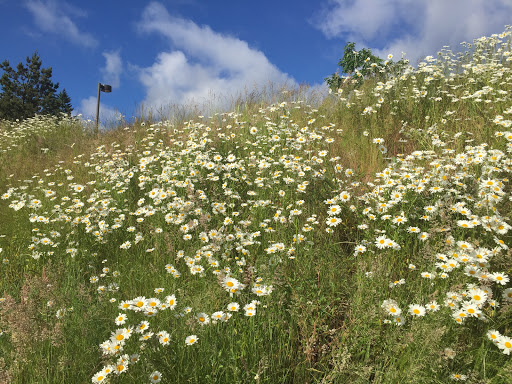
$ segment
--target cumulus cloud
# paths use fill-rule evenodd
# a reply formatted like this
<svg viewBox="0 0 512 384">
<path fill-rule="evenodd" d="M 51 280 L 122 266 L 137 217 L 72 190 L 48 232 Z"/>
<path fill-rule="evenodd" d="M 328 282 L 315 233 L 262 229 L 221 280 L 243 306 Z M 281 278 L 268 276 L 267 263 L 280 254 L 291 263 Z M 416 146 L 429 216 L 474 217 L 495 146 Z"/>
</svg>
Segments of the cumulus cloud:
<svg viewBox="0 0 512 384">
<path fill-rule="evenodd" d="M 97 96 L 92 96 L 81 100 L 80 107 L 76 111 L 77 114 L 81 114 L 84 120 L 91 120 L 94 122 L 96 118 Z M 119 118 L 120 114 L 118 110 L 102 102 L 100 104 L 100 114 L 99 118 L 101 126 L 109 125 L 116 122 Z"/>
<path fill-rule="evenodd" d="M 122 60 L 120 54 L 120 50 L 109 52 L 103 52 L 106 62 L 105 67 L 101 69 L 103 76 L 103 82 L 108 84 L 117 89 L 120 85 L 120 76 L 123 71 L 123 67 Z"/>
<path fill-rule="evenodd" d="M 42 31 L 60 36 L 74 43 L 88 47 L 93 47 L 98 44 L 97 40 L 90 34 L 79 30 L 76 24 L 72 20 L 69 15 L 76 17 L 84 17 L 85 13 L 77 8 L 64 3 L 60 4 L 53 0 L 45 2 L 38 0 L 28 0 L 25 5 L 32 15 L 35 23 Z"/>
<path fill-rule="evenodd" d="M 146 89 L 146 97 L 145 104 L 156 107 L 173 103 L 185 103 L 190 100 L 207 101 L 214 95 L 226 97 L 241 94 L 246 90 L 264 86 L 271 82 L 274 83 L 295 85 L 295 81 L 272 64 L 262 52 L 249 46 L 245 41 L 213 31 L 209 26 L 200 26 L 192 21 L 170 15 L 162 4 L 153 2 L 148 5 L 143 12 L 139 30 L 144 33 L 156 33 L 169 40 L 170 50 L 158 54 L 152 66 L 139 69 L 139 79 Z"/>
<path fill-rule="evenodd" d="M 459 49 L 459 44 L 464 41 L 470 42 L 476 38 L 502 32 L 509 23 L 512 12 L 512 3 L 508 0 L 359 0 L 329 0 L 313 20 L 313 24 L 324 33 L 327 38 L 340 38 L 346 41 L 356 41 L 356 48 L 370 47 L 378 56 L 383 57 L 390 53 L 399 58 L 403 51 L 412 64 L 428 55 L 435 55 L 444 45 L 448 45 L 454 51 Z"/>
</svg>

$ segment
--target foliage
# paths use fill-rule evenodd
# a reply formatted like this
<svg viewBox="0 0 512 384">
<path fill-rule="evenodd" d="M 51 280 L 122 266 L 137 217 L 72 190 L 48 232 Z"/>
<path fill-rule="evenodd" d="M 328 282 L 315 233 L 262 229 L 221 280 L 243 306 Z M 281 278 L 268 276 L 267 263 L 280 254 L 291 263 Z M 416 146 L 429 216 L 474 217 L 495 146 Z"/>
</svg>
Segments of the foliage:
<svg viewBox="0 0 512 384">
<path fill-rule="evenodd" d="M 71 105 L 71 100 L 65 89 L 58 93 L 59 83 L 53 83 L 51 79 L 52 75 L 52 67 L 42 68 L 42 62 L 36 50 L 33 56 L 26 58 L 26 67 L 21 61 L 17 66 L 15 71 L 10 65 L 8 60 L 4 60 L 0 65 L 0 69 L 4 71 L 0 79 L 0 84 L 2 91 L 0 94 L 0 119 L 10 120 L 21 119 L 32 117 L 36 114 L 51 115 L 58 115 L 63 112 L 69 116 L 73 109 Z"/>
<path fill-rule="evenodd" d="M 360 87 L 367 78 L 374 77 L 383 80 L 388 78 L 401 76 L 404 72 L 408 65 L 408 60 L 402 59 L 396 62 L 391 59 L 393 55 L 389 55 L 386 61 L 372 54 L 371 49 L 365 48 L 359 51 L 355 51 L 355 43 L 349 41 L 344 48 L 344 56 L 339 60 L 338 65 L 341 69 L 341 73 L 347 74 L 347 77 L 340 76 L 339 69 L 329 77 L 324 79 L 331 92 L 335 92 L 344 87 L 349 80 L 354 84 L 356 88 Z"/>
<path fill-rule="evenodd" d="M 375 73 L 375 68 L 380 67 L 384 60 L 372 54 L 370 49 L 365 48 L 359 51 L 355 51 L 355 42 L 348 42 L 344 48 L 344 56 L 339 60 L 338 65 L 341 69 L 341 72 L 350 75 L 357 80 L 358 84 L 361 85 L 363 79 Z M 342 78 L 339 76 L 338 71 L 332 75 L 324 79 L 331 90 L 336 91 L 342 86 L 343 82 Z"/>
</svg>

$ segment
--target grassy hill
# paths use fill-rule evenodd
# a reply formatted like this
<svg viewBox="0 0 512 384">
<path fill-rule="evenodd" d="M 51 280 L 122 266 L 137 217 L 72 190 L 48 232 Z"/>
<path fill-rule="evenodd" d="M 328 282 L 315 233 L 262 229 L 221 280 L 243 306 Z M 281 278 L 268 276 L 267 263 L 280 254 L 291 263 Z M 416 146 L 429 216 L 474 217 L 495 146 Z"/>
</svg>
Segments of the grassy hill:
<svg viewBox="0 0 512 384">
<path fill-rule="evenodd" d="M 41 117 L 0 125 L 0 382 L 24 383 L 97 382 L 124 383 L 154 382 L 171 383 L 443 383 L 460 380 L 469 383 L 512 383 L 512 307 L 510 218 L 511 214 L 510 176 L 512 161 L 511 37 L 509 29 L 500 35 L 478 39 L 457 55 L 448 50 L 392 77 L 387 67 L 358 87 L 348 81 L 342 90 L 308 106 L 301 90 L 288 90 L 269 96 L 240 103 L 233 112 L 194 117 L 185 121 L 140 119 L 94 137 L 91 128 L 78 120 Z"/>
</svg>

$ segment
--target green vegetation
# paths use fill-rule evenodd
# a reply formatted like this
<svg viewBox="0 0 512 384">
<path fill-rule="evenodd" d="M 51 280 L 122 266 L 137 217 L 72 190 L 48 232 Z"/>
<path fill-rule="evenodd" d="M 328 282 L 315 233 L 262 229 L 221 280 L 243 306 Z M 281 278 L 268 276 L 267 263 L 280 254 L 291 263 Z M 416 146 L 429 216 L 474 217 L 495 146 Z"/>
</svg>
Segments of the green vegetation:
<svg viewBox="0 0 512 384">
<path fill-rule="evenodd" d="M 512 82 L 511 31 L 477 40 L 460 55 L 444 49 L 436 58 L 428 57 L 416 68 L 404 67 L 397 76 L 367 77 L 359 86 L 334 92 L 316 105 L 306 105 L 297 89 L 264 96 L 271 104 L 252 99 L 231 112 L 179 121 L 142 121 L 106 132 L 96 138 L 76 120 L 40 117 L 0 126 L 0 236 L 0 293 L 0 382 L 27 383 L 91 382 L 274 383 L 507 383 L 512 382 L 511 259 L 510 245 L 512 133 L 510 86 Z M 24 158 L 22 166 L 8 160 Z"/>
<path fill-rule="evenodd" d="M 26 58 L 26 68 L 20 61 L 15 70 L 11 67 L 8 60 L 4 60 L 0 65 L 0 67 L 3 71 L 0 81 L 1 92 L 0 95 L 0 119 L 12 120 L 29 118 L 37 114 L 58 116 L 62 113 L 70 116 L 73 109 L 71 105 L 71 101 L 65 89 L 57 94 L 59 83 L 53 83 L 51 79 L 52 75 L 52 67 L 45 68 L 41 68 L 42 62 L 36 50 L 33 56 Z"/>
</svg>

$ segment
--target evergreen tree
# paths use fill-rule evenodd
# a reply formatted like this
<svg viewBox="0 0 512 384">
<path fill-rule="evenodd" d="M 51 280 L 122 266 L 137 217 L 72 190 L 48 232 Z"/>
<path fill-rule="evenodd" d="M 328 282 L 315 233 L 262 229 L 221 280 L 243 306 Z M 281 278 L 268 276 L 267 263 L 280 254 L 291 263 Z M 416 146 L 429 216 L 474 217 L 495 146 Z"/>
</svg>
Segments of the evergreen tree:
<svg viewBox="0 0 512 384">
<path fill-rule="evenodd" d="M 20 62 L 14 71 L 6 59 L 0 66 L 4 72 L 0 79 L 0 86 L 2 90 L 0 94 L 0 119 L 6 119 L 10 120 L 21 119 L 34 116 L 36 114 L 44 114 L 57 115 L 63 112 L 70 115 L 72 110 L 71 101 L 64 88 L 58 95 L 57 91 L 60 83 L 53 83 L 51 79 L 52 75 L 52 67 L 42 68 L 42 62 L 36 51 L 31 58 L 27 57 L 25 66 Z"/>
<path fill-rule="evenodd" d="M 62 112 L 66 113 L 70 117 L 73 110 L 71 103 L 71 100 L 67 93 L 65 89 L 63 89 L 58 95 L 57 99 L 58 103 L 58 109 Z"/>
</svg>

